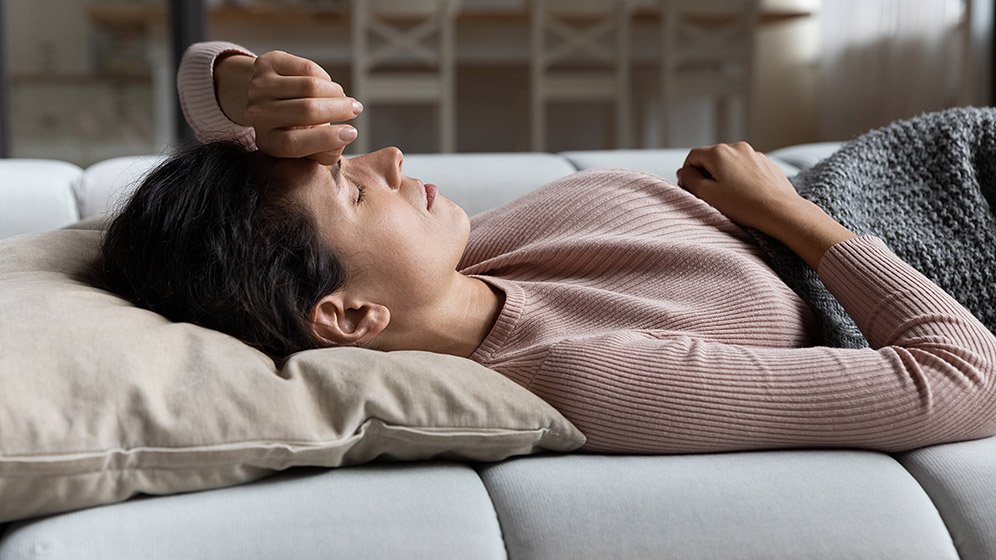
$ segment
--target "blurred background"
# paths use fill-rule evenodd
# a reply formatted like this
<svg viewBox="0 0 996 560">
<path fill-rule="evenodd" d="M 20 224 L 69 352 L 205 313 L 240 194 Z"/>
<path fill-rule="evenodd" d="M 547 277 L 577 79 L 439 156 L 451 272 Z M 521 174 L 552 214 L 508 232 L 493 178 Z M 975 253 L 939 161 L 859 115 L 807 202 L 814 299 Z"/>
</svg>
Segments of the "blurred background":
<svg viewBox="0 0 996 560">
<path fill-rule="evenodd" d="M 803 143 L 846 139 L 893 120 L 952 106 L 993 104 L 993 0 L 724 0 L 713 5 L 704 0 L 393 0 L 203 0 L 204 40 L 231 40 L 258 54 L 277 48 L 314 60 L 367 107 L 359 129 L 369 148 L 396 144 L 411 153 L 681 147 L 745 138 L 761 151 Z M 0 96 L 7 157 L 60 159 L 84 166 L 115 156 L 158 153 L 190 135 L 177 120 L 170 0 L 2 0 L 1 58 L 6 77 Z"/>
</svg>

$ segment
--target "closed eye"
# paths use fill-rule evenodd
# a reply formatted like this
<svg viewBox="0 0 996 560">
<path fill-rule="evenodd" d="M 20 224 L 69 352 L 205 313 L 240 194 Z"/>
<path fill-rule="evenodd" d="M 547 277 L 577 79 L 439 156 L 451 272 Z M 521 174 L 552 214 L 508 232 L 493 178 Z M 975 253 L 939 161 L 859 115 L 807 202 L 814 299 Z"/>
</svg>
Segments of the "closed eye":
<svg viewBox="0 0 996 560">
<path fill-rule="evenodd" d="M 338 185 L 341 177 L 342 163 L 342 157 L 331 167 L 331 172 L 333 176 L 334 184 Z M 358 193 L 354 205 L 364 200 L 365 186 L 357 184 L 357 189 Z"/>
</svg>

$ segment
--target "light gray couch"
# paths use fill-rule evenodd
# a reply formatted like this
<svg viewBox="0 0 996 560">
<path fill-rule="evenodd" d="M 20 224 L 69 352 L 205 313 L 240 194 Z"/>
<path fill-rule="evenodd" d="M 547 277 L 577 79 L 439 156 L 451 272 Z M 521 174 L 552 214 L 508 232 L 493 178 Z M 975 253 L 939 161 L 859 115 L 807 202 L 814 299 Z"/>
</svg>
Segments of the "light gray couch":
<svg viewBox="0 0 996 560">
<path fill-rule="evenodd" d="M 0 560 L 62 558 L 305 558 L 616 559 L 626 558 L 783 559 L 996 559 L 996 438 L 929 447 L 895 455 L 858 450 L 810 449 L 671 456 L 544 455 L 516 457 L 492 465 L 453 462 L 379 463 L 339 469 L 296 468 L 248 485 L 182 495 L 132 498 L 128 502 L 0 526 Z M 435 183 L 471 215 L 509 200 L 575 170 L 599 167 L 629 167 L 653 172 L 672 180 L 687 150 L 511 154 L 408 155 L 405 162 L 406 173 Z M 37 160 L 0 160 L 0 237 L 61 227 L 109 209 L 158 158 L 150 156 L 107 160 L 84 170 L 67 163 Z M 832 143 L 790 147 L 769 153 L 790 175 L 822 159 L 838 146 Z"/>
</svg>

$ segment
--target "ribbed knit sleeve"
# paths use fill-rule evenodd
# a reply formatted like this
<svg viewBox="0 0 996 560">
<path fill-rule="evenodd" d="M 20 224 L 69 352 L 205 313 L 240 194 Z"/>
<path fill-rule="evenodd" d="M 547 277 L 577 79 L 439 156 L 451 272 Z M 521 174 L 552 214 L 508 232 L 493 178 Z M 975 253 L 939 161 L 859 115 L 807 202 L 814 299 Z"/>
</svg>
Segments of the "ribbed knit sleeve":
<svg viewBox="0 0 996 560">
<path fill-rule="evenodd" d="M 203 143 L 221 140 L 237 140 L 255 149 L 255 131 L 250 127 L 244 127 L 230 120 L 221 109 L 215 94 L 213 72 L 215 60 L 222 54 L 232 52 L 255 56 L 252 52 L 236 44 L 223 41 L 198 42 L 188 47 L 183 56 L 177 74 L 177 88 L 182 111 L 188 123 L 194 131 L 197 139 Z"/>
<path fill-rule="evenodd" d="M 866 336 L 873 348 L 846 349 L 822 347 L 776 348 L 722 343 L 686 334 L 655 331 L 624 331 L 562 341 L 552 346 L 527 386 L 569 418 L 589 438 L 582 450 L 598 452 L 690 453 L 793 447 L 855 447 L 894 452 L 945 442 L 972 439 L 996 435 L 996 339 L 973 315 L 925 277 L 894 255 L 877 236 L 861 236 L 833 245 L 819 264 L 818 274 Z"/>
</svg>

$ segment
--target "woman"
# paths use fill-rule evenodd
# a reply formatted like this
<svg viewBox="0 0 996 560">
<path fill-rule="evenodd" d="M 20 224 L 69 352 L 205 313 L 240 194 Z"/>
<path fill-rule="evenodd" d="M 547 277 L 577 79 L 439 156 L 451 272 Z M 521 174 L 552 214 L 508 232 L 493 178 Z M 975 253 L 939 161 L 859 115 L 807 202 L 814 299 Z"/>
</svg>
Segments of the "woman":
<svg viewBox="0 0 996 560">
<path fill-rule="evenodd" d="M 588 436 L 587 451 L 673 453 L 809 446 L 842 446 L 894 451 L 996 435 L 996 338 L 960 304 L 894 255 L 878 237 L 854 234 L 798 194 L 777 167 L 744 143 L 692 149 L 678 175 L 681 188 L 644 173 L 617 171 L 584 172 L 565 178 L 472 219 L 436 188 L 404 175 L 402 153 L 393 147 L 350 159 L 338 157 L 357 132 L 345 122 L 362 109 L 313 62 L 276 50 L 258 57 L 231 42 L 192 45 L 182 61 L 178 86 L 185 115 L 205 145 L 178 155 L 149 176 L 109 231 L 103 252 L 111 288 L 173 320 L 194 322 L 232 334 L 276 357 L 311 347 L 358 345 L 381 350 L 424 350 L 468 357 L 514 380 L 556 407 Z M 846 349 L 817 346 L 811 310 L 763 261 L 739 225 L 757 228 L 785 244 L 815 270 L 859 326 L 873 348 Z"/>
</svg>

